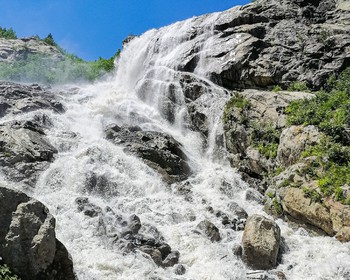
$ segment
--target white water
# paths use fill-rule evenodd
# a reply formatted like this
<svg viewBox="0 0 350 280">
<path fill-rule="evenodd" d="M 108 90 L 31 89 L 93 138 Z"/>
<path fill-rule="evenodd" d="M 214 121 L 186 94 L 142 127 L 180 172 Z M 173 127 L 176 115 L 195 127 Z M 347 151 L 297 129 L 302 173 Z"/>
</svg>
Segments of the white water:
<svg viewBox="0 0 350 280">
<path fill-rule="evenodd" d="M 209 118 L 209 143 L 204 150 L 201 135 L 186 128 L 186 105 L 179 81 L 178 65 L 193 44 L 198 44 L 200 61 L 194 73 L 205 80 L 207 69 L 213 66 L 211 59 L 207 57 L 216 38 L 211 26 L 219 14 L 195 18 L 158 30 L 152 30 L 130 42 L 121 55 L 116 74 L 107 81 L 79 88 L 75 93 L 62 95 L 67 111 L 61 115 L 45 112 L 53 122 L 53 128 L 47 131 L 49 140 L 60 151 L 56 159 L 41 177 L 32 195 L 47 205 L 57 221 L 57 238 L 63 242 L 73 257 L 75 269 L 79 279 L 216 279 L 246 279 L 247 267 L 231 253 L 233 246 L 241 241 L 242 233 L 223 228 L 219 219 L 207 211 L 206 207 L 211 206 L 215 209 L 230 214 L 229 203 L 235 201 L 249 213 L 263 213 L 261 206 L 244 200 L 244 192 L 248 187 L 228 164 L 222 152 L 214 157 L 216 135 L 220 133 L 222 108 L 229 97 L 223 89 L 210 84 L 208 92 L 195 101 L 201 104 Z M 175 193 L 175 186 L 168 187 L 162 181 L 160 176 L 137 158 L 123 152 L 123 148 L 104 139 L 104 129 L 110 123 L 134 125 L 138 124 L 142 129 L 166 132 L 182 143 L 195 173 L 189 180 L 193 187 L 193 202 Z M 172 249 L 180 251 L 180 263 L 186 267 L 186 273 L 181 276 L 174 274 L 173 268 L 159 268 L 144 255 L 138 252 L 124 255 L 113 244 L 110 238 L 98 231 L 99 218 L 91 218 L 78 211 L 74 200 L 80 196 L 87 196 L 91 202 L 103 208 L 110 206 L 115 213 L 126 216 L 137 214 L 141 220 L 144 232 L 152 225 L 158 229 Z M 309 237 L 304 230 L 293 231 L 283 222 L 279 221 L 286 243 L 290 249 L 283 257 L 283 263 L 277 268 L 285 273 L 288 279 L 350 279 L 350 247 L 348 243 L 342 244 L 329 237 Z M 208 219 L 220 229 L 222 241 L 214 243 L 192 231 L 202 219 Z M 86 177 L 91 171 L 107 179 L 108 185 L 103 194 L 87 192 L 85 187 Z M 169 86 L 176 88 L 174 92 L 176 103 L 175 118 L 171 123 L 165 119 L 162 105 L 168 100 Z M 204 33 L 195 41 L 187 39 L 194 29 Z M 37 112 L 16 117 L 29 119 Z"/>
</svg>

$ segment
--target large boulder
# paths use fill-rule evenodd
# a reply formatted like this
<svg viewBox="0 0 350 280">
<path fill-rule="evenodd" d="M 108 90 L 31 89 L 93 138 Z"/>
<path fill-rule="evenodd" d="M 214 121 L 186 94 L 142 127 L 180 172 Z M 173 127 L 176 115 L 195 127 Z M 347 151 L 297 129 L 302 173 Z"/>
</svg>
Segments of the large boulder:
<svg viewBox="0 0 350 280">
<path fill-rule="evenodd" d="M 28 186 L 34 186 L 40 173 L 47 168 L 52 161 L 57 150 L 48 141 L 43 130 L 38 123 L 27 121 L 12 121 L 0 125 L 0 163 L 2 166 L 2 171 L 5 175 L 5 176 L 13 181 L 20 182 Z"/>
<path fill-rule="evenodd" d="M 279 250 L 280 244 L 281 235 L 279 226 L 272 220 L 260 215 L 251 215 L 247 220 L 244 232 L 242 241 L 243 253 L 242 257 L 244 261 L 247 265 L 253 269 L 260 269 L 265 270 L 273 268 L 277 265 L 277 258 Z"/>
<path fill-rule="evenodd" d="M 48 210 L 43 204 L 21 192 L 0 187 L 0 198 L 2 202 L 0 205 L 0 221 L 1 225 L 0 232 L 0 255 L 5 263 L 9 265 L 14 273 L 18 274 L 23 279 L 75 279 L 75 275 L 73 271 L 73 263 L 66 249 L 55 237 L 55 220 Z"/>
<path fill-rule="evenodd" d="M 279 166 L 287 167 L 295 163 L 300 160 L 303 151 L 305 151 L 306 147 L 315 145 L 319 142 L 321 138 L 321 134 L 315 126 L 292 126 L 283 130 L 280 137 L 280 141 L 277 153 L 277 162 L 281 165 Z"/>
<path fill-rule="evenodd" d="M 132 153 L 143 159 L 146 164 L 153 168 L 161 174 L 166 182 L 172 183 L 176 181 L 180 181 L 186 179 L 191 173 L 191 169 L 187 162 L 187 157 L 182 148 L 182 145 L 171 136 L 164 133 L 152 131 L 142 131 L 140 127 L 120 127 L 115 125 L 110 127 L 106 131 L 106 137 L 111 140 L 116 144 L 123 145 L 127 151 Z"/>
<path fill-rule="evenodd" d="M 302 189 L 290 187 L 283 187 L 278 192 L 284 212 L 292 217 L 296 220 L 307 225 L 310 225 L 320 229 L 330 236 L 334 236 L 340 241 L 345 242 L 350 241 L 350 206 L 341 204 L 330 197 L 327 198 L 323 201 L 315 201 L 310 197 L 307 196 Z"/>
</svg>

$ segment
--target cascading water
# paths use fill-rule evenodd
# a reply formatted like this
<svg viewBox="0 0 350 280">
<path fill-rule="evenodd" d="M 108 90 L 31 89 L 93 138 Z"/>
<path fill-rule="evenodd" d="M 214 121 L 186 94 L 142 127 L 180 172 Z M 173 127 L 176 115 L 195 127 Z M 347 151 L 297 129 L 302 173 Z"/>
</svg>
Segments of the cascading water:
<svg viewBox="0 0 350 280">
<path fill-rule="evenodd" d="M 59 151 L 57 158 L 41 176 L 31 195 L 46 204 L 57 221 L 57 236 L 65 245 L 73 258 L 78 279 L 246 279 L 247 268 L 232 252 L 233 246 L 241 241 L 242 233 L 224 227 L 219 218 L 207 211 L 208 207 L 230 214 L 230 204 L 235 201 L 249 213 L 263 213 L 261 206 L 244 200 L 244 193 L 247 186 L 227 163 L 224 150 L 220 144 L 222 137 L 221 117 L 224 106 L 229 97 L 228 92 L 206 79 L 207 68 L 215 67 L 210 56 L 215 34 L 211 26 L 219 14 L 213 14 L 177 23 L 158 30 L 152 30 L 132 40 L 121 54 L 115 75 L 108 80 L 92 85 L 80 87 L 73 93 L 62 95 L 67 111 L 62 115 L 46 112 L 53 125 L 47 132 L 49 140 Z M 116 145 L 106 139 L 104 130 L 111 124 L 137 126 L 146 131 L 158 131 L 173 136 L 182 145 L 194 174 L 187 180 L 191 186 L 191 200 L 176 193 L 176 183 L 170 186 L 164 183 L 161 176 L 136 156 L 126 153 L 122 145 Z M 344 279 L 350 261 L 348 244 L 343 245 L 329 237 L 311 237 L 303 230 L 293 231 L 284 222 L 278 221 L 289 250 L 283 255 L 283 262 L 279 267 L 291 279 Z M 176 275 L 172 267 L 166 269 L 159 267 L 149 258 L 137 250 L 127 254 L 115 245 L 112 238 L 116 229 L 110 226 L 116 219 L 112 212 L 124 218 L 134 214 L 141 218 L 142 227 L 140 232 L 145 234 L 158 231 L 172 248 L 180 252 L 180 263 L 186 267 L 185 275 Z M 194 129 L 191 118 L 188 113 L 188 97 L 183 85 L 187 79 L 202 85 L 199 96 L 192 98 L 191 104 L 207 118 Z M 194 232 L 197 224 L 207 218 L 219 228 L 222 240 L 213 243 L 205 237 Z M 78 211 L 75 199 L 82 196 L 87 197 L 89 201 L 103 209 L 108 208 L 101 222 L 101 216 L 89 217 Z M 91 178 L 95 178 L 95 184 L 99 189 L 92 189 L 86 186 Z M 198 52 L 195 57 L 187 53 L 193 48 L 193 43 Z M 33 112 L 16 118 L 30 118 Z M 197 40 L 190 40 L 195 33 Z M 193 75 L 185 71 L 190 69 Z"/>
</svg>

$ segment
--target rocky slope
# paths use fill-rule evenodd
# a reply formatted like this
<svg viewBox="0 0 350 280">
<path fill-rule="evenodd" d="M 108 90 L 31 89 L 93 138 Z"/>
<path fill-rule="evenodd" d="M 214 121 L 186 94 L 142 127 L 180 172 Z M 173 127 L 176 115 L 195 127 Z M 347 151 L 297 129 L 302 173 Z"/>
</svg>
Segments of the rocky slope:
<svg viewBox="0 0 350 280">
<path fill-rule="evenodd" d="M 64 55 L 55 47 L 50 45 L 35 37 L 30 37 L 28 38 L 12 39 L 8 39 L 0 38 L 0 62 L 13 63 L 11 62 L 17 61 L 24 60 L 30 55 L 38 54 L 50 57 L 54 59 L 60 60 L 64 59 Z"/>
</svg>

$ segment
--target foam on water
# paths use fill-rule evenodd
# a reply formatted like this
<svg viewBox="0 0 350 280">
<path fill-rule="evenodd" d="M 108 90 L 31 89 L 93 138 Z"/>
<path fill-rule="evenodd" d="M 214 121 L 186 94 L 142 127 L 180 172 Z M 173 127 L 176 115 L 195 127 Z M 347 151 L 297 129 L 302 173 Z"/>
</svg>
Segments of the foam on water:
<svg viewBox="0 0 350 280">
<path fill-rule="evenodd" d="M 232 247 L 240 242 L 243 233 L 224 228 L 217 217 L 206 210 L 208 206 L 230 214 L 229 203 L 235 201 L 250 213 L 263 213 L 261 206 L 244 200 L 244 192 L 248 187 L 228 164 L 224 151 L 215 157 L 217 150 L 215 137 L 222 131 L 221 118 L 223 107 L 229 96 L 226 91 L 206 80 L 207 69 L 213 66 L 210 52 L 216 36 L 212 26 L 219 14 L 213 14 L 177 23 L 159 30 L 152 30 L 132 40 L 121 54 L 115 75 L 107 81 L 79 88 L 75 93 L 62 95 L 67 111 L 61 115 L 46 112 L 54 126 L 47 131 L 49 140 L 59 151 L 57 158 L 43 174 L 31 195 L 45 203 L 55 217 L 57 237 L 63 242 L 73 257 L 75 269 L 79 279 L 195 279 L 246 279 L 247 268 L 233 255 Z M 164 184 L 160 176 L 139 159 L 124 152 L 123 147 L 115 145 L 104 138 L 104 129 L 111 123 L 121 125 L 138 125 L 145 130 L 161 131 L 170 134 L 183 145 L 195 174 L 188 180 L 192 186 L 192 200 L 186 200 L 183 196 L 176 194 L 175 187 Z M 123 254 L 99 228 L 99 218 L 86 216 L 79 212 L 74 201 L 78 196 L 88 196 L 90 201 L 103 209 L 108 206 L 115 212 L 126 217 L 134 213 L 140 217 L 143 226 L 141 232 L 155 226 L 171 247 L 180 252 L 180 263 L 185 265 L 187 272 L 182 276 L 174 274 L 173 268 L 159 268 L 145 255 L 140 252 Z M 284 271 L 289 279 L 348 279 L 350 263 L 349 244 L 341 244 L 330 237 L 309 237 L 303 230 L 295 231 L 279 220 L 288 249 L 279 268 Z M 206 81 L 211 89 L 197 100 L 203 107 L 209 119 L 209 140 L 206 146 L 200 134 L 187 128 L 185 99 L 179 81 L 182 64 L 193 44 L 197 44 L 200 50 L 199 61 L 194 72 L 198 78 Z M 203 218 L 212 221 L 220 230 L 222 241 L 214 243 L 192 231 Z M 108 182 L 103 192 L 86 191 L 86 178 L 92 173 L 97 174 Z M 170 86 L 175 101 L 174 120 L 168 121 L 164 115 L 163 106 L 168 100 Z M 195 41 L 190 39 L 194 31 L 199 39 Z M 30 118 L 30 114 L 15 117 L 20 118 Z"/>
</svg>

